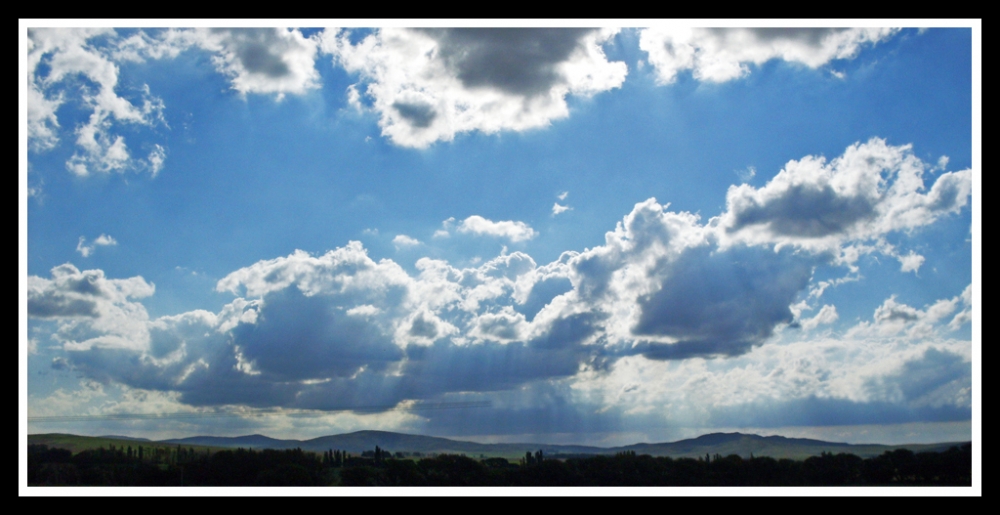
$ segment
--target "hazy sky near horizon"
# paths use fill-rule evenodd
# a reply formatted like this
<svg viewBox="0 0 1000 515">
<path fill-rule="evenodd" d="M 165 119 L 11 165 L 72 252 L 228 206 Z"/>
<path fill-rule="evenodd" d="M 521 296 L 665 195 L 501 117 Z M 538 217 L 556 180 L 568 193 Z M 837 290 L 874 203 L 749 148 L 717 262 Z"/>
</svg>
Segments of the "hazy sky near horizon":
<svg viewBox="0 0 1000 515">
<path fill-rule="evenodd" d="M 950 441 L 972 430 L 974 365 L 980 343 L 973 340 L 973 187 L 980 175 L 973 162 L 973 33 L 971 28 L 697 28 L 672 25 L 647 28 L 28 28 L 26 91 L 27 170 L 21 170 L 26 205 L 26 336 L 28 431 L 159 436 L 260 434 L 301 438 L 365 429 L 457 436 L 609 444 L 676 439 L 708 431 L 748 429 L 854 441 Z"/>
</svg>

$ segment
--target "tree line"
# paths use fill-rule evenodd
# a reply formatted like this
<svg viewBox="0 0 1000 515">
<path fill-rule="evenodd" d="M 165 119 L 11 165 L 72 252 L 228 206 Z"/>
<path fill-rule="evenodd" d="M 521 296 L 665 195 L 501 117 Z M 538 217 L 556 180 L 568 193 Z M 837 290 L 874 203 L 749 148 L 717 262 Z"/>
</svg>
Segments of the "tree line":
<svg viewBox="0 0 1000 515">
<path fill-rule="evenodd" d="M 86 450 L 74 455 L 68 450 L 38 445 L 28 446 L 28 483 L 32 486 L 55 485 L 110 486 L 536 486 L 970 486 L 972 471 L 971 443 L 942 452 L 914 452 L 900 448 L 866 460 L 850 453 L 826 453 L 803 460 L 712 455 L 696 458 L 653 457 L 629 451 L 612 456 L 593 456 L 558 459 L 529 451 L 515 463 L 503 458 L 476 459 L 459 455 L 442 455 L 417 459 L 380 448 L 357 455 L 331 449 L 321 454 L 296 449 L 284 450 L 235 449 L 210 452 L 181 447 L 170 449 L 118 448 Z"/>
</svg>

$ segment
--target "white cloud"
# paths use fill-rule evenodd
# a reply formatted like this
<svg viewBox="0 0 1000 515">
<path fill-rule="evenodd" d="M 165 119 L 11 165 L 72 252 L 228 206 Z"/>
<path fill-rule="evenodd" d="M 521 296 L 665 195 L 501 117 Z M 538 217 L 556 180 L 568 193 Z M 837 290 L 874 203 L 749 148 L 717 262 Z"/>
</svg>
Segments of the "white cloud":
<svg viewBox="0 0 1000 515">
<path fill-rule="evenodd" d="M 740 181 L 744 183 L 748 182 L 756 176 L 756 168 L 753 166 L 749 166 L 745 169 L 735 171 Z"/>
<path fill-rule="evenodd" d="M 851 276 L 847 276 L 827 281 L 819 281 L 815 283 L 815 286 L 810 289 L 809 296 L 819 298 L 824 293 L 826 289 L 832 286 L 836 287 L 844 283 L 851 282 L 855 282 L 859 280 L 861 276 L 855 275 Z"/>
<path fill-rule="evenodd" d="M 553 215 L 557 215 L 572 209 L 572 207 L 561 205 L 558 202 L 553 204 L 552 211 Z"/>
<path fill-rule="evenodd" d="M 960 297 L 963 308 L 960 312 L 956 314 L 948 326 L 950 330 L 957 330 L 964 324 L 971 322 L 972 312 L 972 286 L 970 283 L 963 292 Z"/>
<path fill-rule="evenodd" d="M 399 234 L 394 237 L 392 241 L 397 249 L 417 246 L 422 243 L 416 239 L 403 234 Z"/>
<path fill-rule="evenodd" d="M 454 227 L 455 217 L 450 217 L 442 222 L 442 228 L 435 231 L 432 237 L 435 238 L 445 238 L 450 237 L 450 232 Z"/>
<path fill-rule="evenodd" d="M 175 29 L 157 30 L 140 30 L 126 38 L 119 40 L 110 53 L 115 60 L 129 62 L 143 62 L 147 60 L 170 59 L 177 57 L 180 53 L 189 49 L 196 44 L 197 36 L 196 31 L 189 29 Z"/>
<path fill-rule="evenodd" d="M 562 201 L 566 199 L 569 193 L 568 191 L 565 191 L 557 195 L 557 198 Z"/>
<path fill-rule="evenodd" d="M 409 282 L 409 277 L 404 270 L 391 260 L 383 260 L 377 263 L 370 259 L 360 242 L 352 241 L 347 246 L 333 250 L 319 257 L 314 257 L 299 249 L 289 256 L 259 262 L 231 273 L 217 283 L 216 290 L 238 293 L 241 288 L 251 297 L 259 297 L 282 290 L 294 285 L 307 296 L 329 291 L 344 293 L 352 291 L 372 289 L 379 290 L 397 285 L 403 286 Z"/>
<path fill-rule="evenodd" d="M 644 29 L 640 32 L 640 49 L 648 53 L 648 62 L 656 69 L 658 83 L 665 84 L 674 82 L 678 73 L 690 70 L 695 78 L 702 81 L 723 82 L 739 78 L 750 73 L 749 64 L 758 65 L 773 59 L 780 59 L 814 68 L 820 67 L 835 59 L 854 58 L 863 46 L 877 43 L 894 35 L 899 29 L 885 28 L 701 28 L 660 27 Z"/>
<path fill-rule="evenodd" d="M 360 74 L 366 96 L 372 100 L 372 107 L 379 115 L 382 134 L 401 146 L 424 148 L 437 141 L 450 141 L 459 133 L 473 131 L 492 133 L 504 130 L 519 131 L 547 126 L 552 120 L 568 116 L 567 95 L 588 96 L 621 86 L 627 73 L 625 63 L 608 61 L 601 46 L 618 31 L 593 29 L 489 28 L 426 29 L 382 28 L 353 45 L 347 30 L 329 29 L 320 36 L 321 48 L 349 72 Z"/>
<path fill-rule="evenodd" d="M 354 316 L 373 316 L 378 314 L 382 311 L 378 307 L 368 304 L 349 309 L 345 312 L 349 315 Z"/>
<path fill-rule="evenodd" d="M 29 142 L 33 150 L 42 151 L 54 148 L 59 140 L 57 132 L 59 127 L 56 111 L 63 102 L 62 96 L 58 95 L 53 98 L 47 98 L 40 88 L 34 81 L 29 81 L 27 96 L 27 106 L 28 132 Z"/>
<path fill-rule="evenodd" d="M 571 380 L 577 401 L 588 400 L 601 406 L 656 415 L 651 422 L 683 426 L 720 427 L 827 425 L 850 423 L 894 423 L 918 420 L 920 416 L 935 416 L 931 409 L 920 415 L 914 414 L 922 407 L 936 408 L 940 417 L 967 416 L 970 404 L 968 393 L 962 390 L 971 383 L 970 345 L 968 341 L 889 339 L 876 343 L 858 339 L 825 337 L 758 347 L 744 355 L 723 360 L 654 361 L 638 355 L 621 358 L 606 372 L 582 373 Z M 623 397 L 622 390 L 636 383 L 642 386 Z"/>
<path fill-rule="evenodd" d="M 497 312 L 490 312 L 479 315 L 471 324 L 469 336 L 478 339 L 495 341 L 504 343 L 514 341 L 522 341 L 527 338 L 530 327 L 523 314 L 517 312 L 510 306 L 505 306 Z"/>
<path fill-rule="evenodd" d="M 903 334 L 914 339 L 934 337 L 943 331 L 942 321 L 963 305 L 963 310 L 953 317 L 946 327 L 950 330 L 957 330 L 970 319 L 971 303 L 971 284 L 961 294 L 950 299 L 941 299 L 921 310 L 897 301 L 894 294 L 875 310 L 872 322 L 863 321 L 847 332 L 847 337 L 889 337 Z"/>
<path fill-rule="evenodd" d="M 164 106 L 160 99 L 151 95 L 147 86 L 138 92 L 139 104 L 134 103 L 118 94 L 118 67 L 108 55 L 106 39 L 114 42 L 117 33 L 110 29 L 57 29 L 37 28 L 29 30 L 28 55 L 28 129 L 32 148 L 38 151 L 53 149 L 58 142 L 58 130 L 60 126 L 56 113 L 70 92 L 79 91 L 81 103 L 90 111 L 89 120 L 75 129 L 77 150 L 65 165 L 71 172 L 83 176 L 94 172 L 107 173 L 138 169 L 137 163 L 132 160 L 123 136 L 111 132 L 119 124 L 153 125 L 163 122 L 162 113 Z M 70 82 L 84 76 L 90 83 L 75 84 Z M 41 63 L 48 73 L 39 73 Z"/>
<path fill-rule="evenodd" d="M 147 158 L 147 165 L 150 172 L 153 177 L 156 177 L 163 168 L 166 157 L 166 152 L 164 147 L 156 143 L 153 150 L 149 154 Z"/>
<path fill-rule="evenodd" d="M 926 259 L 922 256 L 917 254 L 911 250 L 906 256 L 897 256 L 901 264 L 901 272 L 917 272 Z"/>
<path fill-rule="evenodd" d="M 802 328 L 806 330 L 811 330 L 822 324 L 830 324 L 836 321 L 839 317 L 835 306 L 831 305 L 824 305 L 815 316 L 801 321 Z"/>
<path fill-rule="evenodd" d="M 469 233 L 477 235 L 483 235 L 495 237 L 506 238 L 513 242 L 518 242 L 533 239 L 538 234 L 532 228 L 523 222 L 517 221 L 504 221 L 494 222 L 478 215 L 472 215 L 458 224 L 457 231 L 461 233 Z"/>
<path fill-rule="evenodd" d="M 117 245 L 117 241 L 112 237 L 106 234 L 102 234 L 95 239 L 88 245 L 86 245 L 86 238 L 83 236 L 80 237 L 76 249 L 83 257 L 87 257 L 94 252 L 97 246 L 113 246 Z"/>
</svg>

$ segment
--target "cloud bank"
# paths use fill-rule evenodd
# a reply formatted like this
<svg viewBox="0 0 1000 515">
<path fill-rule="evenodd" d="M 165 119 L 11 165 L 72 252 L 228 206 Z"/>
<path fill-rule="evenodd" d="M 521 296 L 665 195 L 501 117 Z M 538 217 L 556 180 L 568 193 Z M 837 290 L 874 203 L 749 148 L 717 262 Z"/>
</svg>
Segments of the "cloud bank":
<svg viewBox="0 0 1000 515">
<path fill-rule="evenodd" d="M 834 336 L 837 306 L 817 302 L 830 281 L 813 282 L 816 267 L 848 268 L 864 253 L 900 254 L 884 237 L 924 227 L 969 205 L 971 171 L 942 173 L 928 186 L 922 173 L 929 168 L 909 148 L 874 139 L 853 145 L 831 161 L 814 155 L 790 162 L 763 187 L 731 186 L 723 213 L 706 221 L 650 199 L 636 204 L 598 246 L 540 265 L 524 252 L 505 253 L 476 267 L 458 268 L 443 260 L 419 258 L 412 274 L 390 259 L 373 260 L 359 241 L 317 256 L 303 251 L 246 266 L 217 281 L 216 290 L 233 294 L 233 300 L 216 313 L 200 310 L 151 319 L 139 300 L 153 294 L 156 288 L 142 278 L 108 279 L 101 270 L 81 271 L 69 263 L 52 269 L 50 278 L 29 277 L 28 309 L 36 335 L 54 346 L 53 370 L 71 370 L 97 382 L 168 394 L 185 406 L 335 410 L 398 406 L 417 401 L 494 399 L 495 410 L 462 421 L 463 431 L 495 429 L 501 414 L 508 424 L 536 427 L 539 413 L 553 413 L 552 428 L 588 420 L 598 427 L 613 427 L 621 420 L 677 420 L 692 424 L 763 423 L 754 414 L 771 412 L 773 424 L 828 423 L 825 413 L 847 413 L 855 423 L 884 422 L 879 413 L 897 421 L 966 419 L 970 409 L 971 342 L 950 338 L 971 319 L 971 288 L 921 309 L 888 297 L 871 316 Z M 493 222 L 475 215 L 445 228 L 521 241 L 535 232 L 520 222 Z M 448 413 L 420 418 L 431 428 L 450 420 Z"/>
</svg>

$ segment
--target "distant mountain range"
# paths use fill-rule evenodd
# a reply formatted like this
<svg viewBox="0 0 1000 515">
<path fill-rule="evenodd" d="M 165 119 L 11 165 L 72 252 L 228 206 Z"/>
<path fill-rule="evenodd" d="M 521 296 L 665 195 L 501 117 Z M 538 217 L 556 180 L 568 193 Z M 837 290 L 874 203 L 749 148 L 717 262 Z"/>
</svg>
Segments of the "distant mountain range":
<svg viewBox="0 0 1000 515">
<path fill-rule="evenodd" d="M 886 451 L 903 448 L 916 452 L 929 451 L 941 451 L 967 442 L 951 442 L 931 444 L 884 445 L 874 444 L 850 444 L 808 439 L 738 433 L 715 433 L 669 443 L 643 443 L 611 448 L 576 445 L 558 445 L 534 443 L 481 443 L 443 438 L 381 431 L 360 431 L 351 433 L 326 436 L 307 440 L 275 439 L 260 434 L 236 437 L 220 437 L 200 436 L 178 439 L 165 440 L 159 443 L 208 446 L 229 448 L 282 449 L 300 448 L 304 450 L 319 452 L 336 449 L 358 454 L 378 447 L 393 452 L 436 454 L 465 454 L 471 456 L 498 456 L 513 458 L 541 449 L 545 455 L 556 457 L 584 455 L 614 454 L 630 450 L 640 455 L 680 457 L 695 457 L 718 454 L 726 456 L 734 453 L 746 458 L 752 455 L 779 458 L 802 459 L 825 452 L 854 454 L 863 457 L 877 456 Z"/>
<path fill-rule="evenodd" d="M 300 448 L 307 451 L 321 452 L 333 449 L 356 454 L 373 450 L 377 446 L 390 452 L 419 453 L 423 455 L 444 454 L 464 454 L 471 457 L 500 457 L 515 459 L 540 449 L 546 456 L 563 458 L 613 454 L 632 450 L 638 455 L 667 456 L 675 458 L 711 455 L 769 456 L 774 458 L 804 459 L 824 452 L 853 454 L 864 458 L 876 456 L 895 449 L 908 449 L 914 452 L 932 451 L 940 452 L 969 442 L 948 442 L 932 444 L 883 445 L 875 444 L 850 444 L 808 439 L 738 433 L 711 433 L 696 438 L 664 443 L 641 443 L 617 447 L 601 447 L 577 445 L 558 445 L 535 443 L 482 443 L 444 438 L 382 431 L 367 430 L 306 440 L 277 439 L 258 434 L 234 437 L 201 436 L 155 441 L 142 438 L 113 435 L 94 437 L 60 434 L 43 434 L 29 435 L 29 443 L 70 449 L 74 452 L 98 447 L 134 445 L 138 443 L 151 446 L 185 446 L 223 448 L 288 449 Z"/>
</svg>

